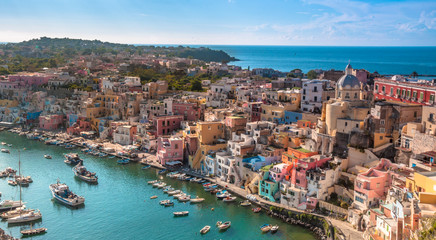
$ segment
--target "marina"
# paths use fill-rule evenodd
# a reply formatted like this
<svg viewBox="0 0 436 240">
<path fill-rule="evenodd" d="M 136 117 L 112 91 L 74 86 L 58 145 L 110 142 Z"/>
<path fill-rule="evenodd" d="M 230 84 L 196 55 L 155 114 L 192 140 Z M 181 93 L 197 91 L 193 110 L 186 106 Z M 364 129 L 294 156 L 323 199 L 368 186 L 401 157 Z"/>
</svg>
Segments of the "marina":
<svg viewBox="0 0 436 240">
<path fill-rule="evenodd" d="M 23 202 L 44 213 L 43 219 L 33 224 L 33 228 L 46 228 L 50 230 L 43 235 L 36 235 L 31 239 L 63 239 L 67 233 L 81 239 L 111 238 L 126 239 L 132 239 L 141 235 L 146 235 L 151 239 L 171 238 L 176 239 L 201 239 L 200 230 L 206 225 L 213 225 L 219 220 L 224 220 L 231 223 L 231 227 L 221 226 L 227 231 L 219 231 L 217 227 L 212 227 L 205 237 L 213 239 L 315 239 L 310 231 L 300 227 L 284 223 L 277 219 L 271 218 L 263 213 L 254 214 L 250 208 L 239 206 L 240 198 L 232 202 L 218 201 L 216 195 L 206 192 L 199 179 L 187 180 L 167 177 L 164 171 L 159 174 L 159 170 L 151 168 L 143 170 L 141 165 L 136 163 L 124 165 L 117 164 L 117 158 L 102 157 L 82 154 L 80 148 L 68 149 L 54 145 L 45 145 L 44 142 L 28 140 L 26 137 L 4 131 L 0 133 L 0 140 L 14 145 L 10 148 L 11 154 L 1 154 L 0 169 L 10 168 L 18 170 L 17 149 L 27 148 L 21 152 L 22 171 L 31 176 L 34 181 L 29 187 L 23 188 Z M 69 186 L 74 193 L 86 198 L 86 203 L 79 206 L 69 207 L 53 200 L 48 185 L 55 183 L 58 178 Z M 72 174 L 72 166 L 64 164 L 64 153 L 79 153 L 86 167 L 98 173 L 98 185 L 86 183 Z M 2 200 L 19 200 L 18 188 L 9 186 L 6 179 L 0 179 L 0 186 L 2 190 Z M 266 223 L 280 226 L 280 230 L 275 234 L 262 234 L 258 231 L 245 231 L 256 228 Z M 29 229 L 30 225 L 7 226 L 7 222 L 0 222 L 0 227 L 7 230 L 15 237 L 20 237 L 22 228 Z M 178 196 L 184 201 L 190 196 L 187 202 L 173 201 L 173 206 L 165 207 L 159 205 L 160 200 L 171 199 L 181 193 L 187 194 Z M 187 211 L 189 215 L 181 217 L 174 217 L 174 212 L 182 213 Z M 166 184 L 161 188 L 152 188 L 155 183 Z M 133 226 L 120 231 L 121 225 L 129 225 Z M 46 159 L 43 154 L 49 154 L 53 159 Z M 199 202 L 194 205 L 189 202 L 194 199 Z M 170 227 L 175 230 L 170 232 L 163 230 Z M 167 187 L 173 191 L 163 192 Z M 157 221 L 166 224 L 156 225 Z M 89 228 L 91 224 L 96 227 Z"/>
</svg>

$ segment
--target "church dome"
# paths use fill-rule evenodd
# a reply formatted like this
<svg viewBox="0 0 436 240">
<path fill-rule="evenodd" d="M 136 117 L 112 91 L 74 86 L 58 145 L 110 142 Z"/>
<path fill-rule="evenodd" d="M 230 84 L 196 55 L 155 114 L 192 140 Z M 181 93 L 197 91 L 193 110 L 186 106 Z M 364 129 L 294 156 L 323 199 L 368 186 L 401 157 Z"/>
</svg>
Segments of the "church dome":
<svg viewBox="0 0 436 240">
<path fill-rule="evenodd" d="M 353 75 L 348 74 L 343 76 L 338 80 L 337 85 L 337 87 L 341 89 L 347 88 L 360 89 L 360 83 L 358 79 L 358 78 Z"/>
</svg>

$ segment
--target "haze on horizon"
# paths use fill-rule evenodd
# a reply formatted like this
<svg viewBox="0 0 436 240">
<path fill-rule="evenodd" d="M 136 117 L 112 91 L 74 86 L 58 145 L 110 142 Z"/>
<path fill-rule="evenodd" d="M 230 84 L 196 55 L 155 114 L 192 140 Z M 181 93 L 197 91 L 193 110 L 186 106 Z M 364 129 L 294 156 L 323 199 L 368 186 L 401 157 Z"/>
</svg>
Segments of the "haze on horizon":
<svg viewBox="0 0 436 240">
<path fill-rule="evenodd" d="M 269 1 L 251 0 L 187 0 L 183 1 L 167 0 L 77 0 L 73 1 L 65 0 L 52 1 L 48 0 L 3 0 L 0 6 L 2 13 L 0 17 L 0 42 L 18 42 L 44 36 L 90 39 L 121 43 L 138 44 L 175 44 L 222 45 L 308 45 L 343 46 L 436 46 L 436 2 L 431 0 L 414 1 L 410 0 L 376 0 L 360 1 L 338 0 L 273 0 Z"/>
</svg>

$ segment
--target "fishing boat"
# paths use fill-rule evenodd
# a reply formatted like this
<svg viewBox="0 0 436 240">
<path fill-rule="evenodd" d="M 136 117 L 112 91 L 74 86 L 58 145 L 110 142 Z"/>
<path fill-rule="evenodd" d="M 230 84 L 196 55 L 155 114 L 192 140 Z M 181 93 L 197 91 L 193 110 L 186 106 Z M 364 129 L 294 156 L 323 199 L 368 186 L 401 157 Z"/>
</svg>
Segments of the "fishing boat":
<svg viewBox="0 0 436 240">
<path fill-rule="evenodd" d="M 248 200 L 246 200 L 239 203 L 241 204 L 239 205 L 244 206 L 251 206 L 251 202 Z"/>
<path fill-rule="evenodd" d="M 174 202 L 170 201 L 165 203 L 164 204 L 165 207 L 174 206 Z"/>
<path fill-rule="evenodd" d="M 171 196 L 174 195 L 182 193 L 181 192 L 181 190 L 175 190 L 171 191 L 168 191 L 167 194 Z"/>
<path fill-rule="evenodd" d="M 236 197 L 232 196 L 229 196 L 225 198 L 222 200 L 225 202 L 232 202 L 236 200 Z"/>
<path fill-rule="evenodd" d="M 200 203 L 204 201 L 206 199 L 202 198 L 197 198 L 199 197 L 191 199 L 190 198 L 190 202 L 193 203 Z"/>
<path fill-rule="evenodd" d="M 174 216 L 176 217 L 185 216 L 189 215 L 189 211 L 181 211 L 179 212 L 173 212 Z"/>
<path fill-rule="evenodd" d="M 58 201 L 64 204 L 71 206 L 77 206 L 82 204 L 85 202 L 85 198 L 81 196 L 79 196 L 73 193 L 66 184 L 58 182 L 60 181 L 58 180 L 56 184 L 51 184 L 49 187 L 52 193 L 52 196 Z"/>
<path fill-rule="evenodd" d="M 38 209 L 37 211 L 33 211 L 25 214 L 21 214 L 21 215 L 16 217 L 10 218 L 7 220 L 9 224 L 14 223 L 20 223 L 29 222 L 41 219 L 42 217 L 42 215 Z"/>
<path fill-rule="evenodd" d="M 47 159 L 52 159 L 52 156 L 51 156 L 47 154 L 46 154 L 43 156 Z"/>
<path fill-rule="evenodd" d="M 82 163 L 80 163 L 73 167 L 72 171 L 74 172 L 75 176 L 83 180 L 84 181 L 91 183 L 97 183 L 98 181 L 98 177 L 97 177 L 95 172 L 91 172 L 87 170 L 85 166 L 82 166 Z"/>
<path fill-rule="evenodd" d="M 3 148 L 2 147 L 1 152 L 5 153 L 9 153 L 11 152 L 7 149 Z"/>
<path fill-rule="evenodd" d="M 5 200 L 1 202 L 0 203 L 0 211 L 15 209 L 16 208 L 21 207 L 23 202 L 21 201 Z"/>
<path fill-rule="evenodd" d="M 274 233 L 278 231 L 279 227 L 278 225 L 275 225 L 271 227 L 271 233 Z"/>
<path fill-rule="evenodd" d="M 259 213 L 261 210 L 261 208 L 259 207 L 255 208 L 252 208 L 252 211 L 255 213 Z"/>
<path fill-rule="evenodd" d="M 224 230 L 228 229 L 231 225 L 231 223 L 232 222 L 229 221 L 225 222 L 219 225 L 218 227 L 220 230 Z"/>
<path fill-rule="evenodd" d="M 127 164 L 131 161 L 128 159 L 121 159 L 116 161 L 118 162 L 116 163 L 121 164 Z"/>
<path fill-rule="evenodd" d="M 80 163 L 83 163 L 83 161 L 79 156 L 78 154 L 74 153 L 68 153 L 70 154 L 66 154 L 64 155 L 65 159 L 64 162 L 67 164 L 76 165 Z"/>
<path fill-rule="evenodd" d="M 204 227 L 200 230 L 201 235 L 202 234 L 206 234 L 208 231 L 209 233 L 209 231 L 211 227 L 212 226 L 208 226 L 208 225 Z"/>
<path fill-rule="evenodd" d="M 272 226 L 269 224 L 265 224 L 260 227 L 260 228 L 263 233 L 269 232 L 271 230 Z"/>
<path fill-rule="evenodd" d="M 149 184 L 153 184 L 158 182 L 158 180 L 153 180 L 146 182 Z"/>
<path fill-rule="evenodd" d="M 155 195 L 153 196 L 151 196 L 150 199 L 155 199 L 159 197 Z"/>
<path fill-rule="evenodd" d="M 22 230 L 19 232 L 24 236 L 28 236 L 41 234 L 46 232 L 47 230 L 47 228 L 37 228 L 33 229 L 31 228 L 32 229 Z"/>
<path fill-rule="evenodd" d="M 152 166 L 149 165 L 144 166 L 142 168 L 143 170 L 148 169 Z"/>
</svg>

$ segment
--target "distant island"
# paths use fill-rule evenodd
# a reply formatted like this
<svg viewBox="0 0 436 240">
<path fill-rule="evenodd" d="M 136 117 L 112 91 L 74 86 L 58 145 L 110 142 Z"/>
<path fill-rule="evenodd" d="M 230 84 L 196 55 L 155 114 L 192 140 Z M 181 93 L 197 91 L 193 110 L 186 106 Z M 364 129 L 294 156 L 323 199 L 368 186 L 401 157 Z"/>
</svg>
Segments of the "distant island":
<svg viewBox="0 0 436 240">
<path fill-rule="evenodd" d="M 238 61 L 238 59 L 232 57 L 222 50 L 213 50 L 209 48 L 202 47 L 196 48 L 180 46 L 176 47 L 148 46 L 137 46 L 128 44 L 124 44 L 105 42 L 98 40 L 90 40 L 63 38 L 58 38 L 40 37 L 42 38 L 16 43 L 0 44 L 0 59 L 6 60 L 4 58 L 18 56 L 34 58 L 51 58 L 55 57 L 62 58 L 70 58 L 79 55 L 89 55 L 93 54 L 100 56 L 106 53 L 117 54 L 124 52 L 141 55 L 144 54 L 150 54 L 165 55 L 169 57 L 191 58 L 200 60 L 206 62 L 221 62 L 226 63 L 232 61 Z"/>
</svg>

